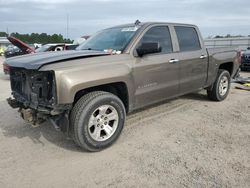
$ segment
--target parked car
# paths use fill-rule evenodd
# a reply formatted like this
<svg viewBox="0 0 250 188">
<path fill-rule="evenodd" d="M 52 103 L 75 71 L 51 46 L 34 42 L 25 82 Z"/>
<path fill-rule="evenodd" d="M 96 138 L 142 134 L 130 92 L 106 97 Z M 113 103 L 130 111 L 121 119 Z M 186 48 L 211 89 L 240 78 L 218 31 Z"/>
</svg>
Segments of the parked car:
<svg viewBox="0 0 250 188">
<path fill-rule="evenodd" d="M 74 50 L 79 46 L 77 45 L 72 44 L 58 43 L 54 43 L 50 44 L 47 44 L 43 45 L 39 48 L 36 49 L 36 52 L 41 52 L 56 51 L 72 50 Z"/>
<path fill-rule="evenodd" d="M 13 57 L 16 56 L 20 55 L 24 55 L 25 53 L 17 47 L 12 45 L 9 45 L 5 51 L 4 54 L 5 58 Z"/>
<path fill-rule="evenodd" d="M 19 40 L 13 37 L 8 37 L 9 41 L 11 41 L 13 45 L 10 45 L 5 52 L 5 57 L 8 58 L 16 56 L 28 54 L 32 53 L 36 53 L 52 51 L 58 51 L 71 50 L 75 50 L 78 46 L 79 45 L 60 43 L 46 44 L 41 46 L 40 48 L 35 49 L 35 45 L 26 44 Z M 9 74 L 9 68 L 4 62 L 3 67 L 3 71 L 5 74 Z"/>
<path fill-rule="evenodd" d="M 4 57 L 7 58 L 18 56 L 27 54 L 25 53 L 20 49 L 16 46 L 12 45 L 9 45 L 5 51 L 4 53 Z M 3 71 L 5 74 L 9 74 L 9 68 L 5 63 L 4 61 L 3 66 Z"/>
<path fill-rule="evenodd" d="M 248 48 L 247 49 L 247 50 L 242 52 L 241 55 L 241 70 L 245 71 L 250 70 L 250 47 Z"/>
<path fill-rule="evenodd" d="M 31 46 L 14 37 L 10 37 L 12 36 L 6 38 L 13 44 L 11 45 L 9 45 L 7 49 L 6 49 L 4 54 L 5 58 L 13 57 L 16 56 L 23 55 L 31 53 L 35 53 L 35 51 L 34 47 Z"/>
<path fill-rule="evenodd" d="M 58 129 L 68 133 L 79 146 L 89 151 L 99 151 L 112 145 L 118 138 L 124 126 L 127 114 L 135 110 L 172 98 L 203 89 L 207 90 L 208 98 L 214 101 L 223 101 L 228 95 L 230 87 L 230 80 L 236 76 L 239 70 L 239 61 L 238 52 L 232 48 L 224 48 L 206 49 L 203 44 L 203 40 L 197 26 L 186 24 L 160 23 L 137 23 L 124 25 L 103 30 L 90 38 L 75 51 L 57 52 L 31 55 L 7 60 L 7 64 L 10 68 L 10 79 L 13 98 L 8 99 L 9 105 L 14 108 L 18 108 L 20 113 L 24 120 L 31 124 L 36 125 L 48 120 Z"/>
<path fill-rule="evenodd" d="M 28 54 L 33 53 L 41 52 L 54 51 L 73 50 L 78 46 L 78 45 L 62 43 L 54 43 L 42 45 L 41 47 L 36 49 L 36 47 L 39 44 L 36 44 L 36 46 L 34 44 L 27 44 L 16 38 L 11 36 L 7 39 L 14 45 L 10 45 L 8 49 L 7 49 L 5 53 L 5 57 L 7 58 L 15 56 Z"/>
</svg>

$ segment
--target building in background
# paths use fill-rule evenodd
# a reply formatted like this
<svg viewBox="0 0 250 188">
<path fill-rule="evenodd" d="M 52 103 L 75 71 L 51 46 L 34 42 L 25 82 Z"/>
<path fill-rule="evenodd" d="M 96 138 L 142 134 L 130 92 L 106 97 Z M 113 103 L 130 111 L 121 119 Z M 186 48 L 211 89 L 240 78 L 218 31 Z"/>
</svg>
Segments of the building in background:
<svg viewBox="0 0 250 188">
<path fill-rule="evenodd" d="M 2 49 L 6 49 L 8 46 L 9 45 L 11 44 L 9 40 L 8 41 L 7 37 L 0 37 L 0 48 Z"/>
</svg>

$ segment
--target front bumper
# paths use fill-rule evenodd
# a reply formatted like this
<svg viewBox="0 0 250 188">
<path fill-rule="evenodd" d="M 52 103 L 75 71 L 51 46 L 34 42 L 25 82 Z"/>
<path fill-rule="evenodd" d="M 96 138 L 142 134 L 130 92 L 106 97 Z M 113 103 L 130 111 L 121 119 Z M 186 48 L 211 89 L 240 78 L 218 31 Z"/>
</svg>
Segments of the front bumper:
<svg viewBox="0 0 250 188">
<path fill-rule="evenodd" d="M 7 101 L 9 105 L 13 108 L 19 108 L 18 113 L 19 111 L 20 115 L 26 122 L 34 127 L 38 126 L 42 123 L 48 120 L 52 123 L 55 128 L 58 129 L 62 130 L 63 132 L 67 132 L 69 127 L 68 116 L 69 112 L 72 107 L 72 105 L 71 104 L 57 105 L 52 108 L 38 107 L 35 109 L 29 106 L 27 107 L 28 106 L 25 107 L 23 103 L 16 100 L 17 99 L 8 98 Z"/>
<path fill-rule="evenodd" d="M 46 115 L 54 116 L 57 115 L 64 113 L 65 111 L 69 111 L 72 107 L 72 105 L 71 104 L 67 104 L 57 105 L 53 106 L 53 108 L 41 106 L 36 106 L 34 109 L 34 107 L 30 105 L 26 105 L 29 103 L 27 102 L 22 102 L 12 98 L 7 98 L 7 101 L 9 105 L 13 108 L 28 109 L 32 109 L 34 112 L 39 113 Z"/>
<path fill-rule="evenodd" d="M 242 62 L 241 67 L 242 68 L 246 68 L 250 69 L 250 62 Z"/>
</svg>

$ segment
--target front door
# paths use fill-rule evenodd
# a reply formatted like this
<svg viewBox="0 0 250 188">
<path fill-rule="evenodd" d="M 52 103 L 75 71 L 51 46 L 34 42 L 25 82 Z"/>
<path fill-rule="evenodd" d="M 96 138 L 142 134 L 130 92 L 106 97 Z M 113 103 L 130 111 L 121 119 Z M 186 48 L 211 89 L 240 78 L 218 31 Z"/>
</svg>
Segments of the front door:
<svg viewBox="0 0 250 188">
<path fill-rule="evenodd" d="M 171 61 L 173 57 L 173 49 L 171 37 L 170 32 L 168 26 L 153 26 L 147 30 L 140 41 L 138 47 L 140 43 L 154 42 L 158 42 L 163 50 L 159 53 L 145 55 L 141 57 L 136 58 L 136 60 L 133 71 L 134 80 L 136 87 L 135 95 L 136 99 L 136 108 L 142 107 L 153 103 L 158 102 L 173 96 L 177 95 L 179 92 L 179 64 Z"/>
</svg>

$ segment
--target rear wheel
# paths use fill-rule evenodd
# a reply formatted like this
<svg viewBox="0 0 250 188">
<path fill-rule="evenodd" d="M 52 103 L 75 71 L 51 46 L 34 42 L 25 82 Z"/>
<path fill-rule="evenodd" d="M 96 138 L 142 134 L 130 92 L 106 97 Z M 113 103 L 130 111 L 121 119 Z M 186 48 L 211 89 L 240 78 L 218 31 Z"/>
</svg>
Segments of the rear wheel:
<svg viewBox="0 0 250 188">
<path fill-rule="evenodd" d="M 116 141 L 120 134 L 123 128 L 125 122 L 126 114 L 124 106 L 121 100 L 116 96 L 112 94 L 107 92 L 98 91 L 96 92 L 92 92 L 85 95 L 79 99 L 73 108 L 70 117 L 70 124 L 73 138 L 76 144 L 77 144 L 84 149 L 90 151 L 99 151 L 111 145 Z"/>
<path fill-rule="evenodd" d="M 230 88 L 230 82 L 231 80 L 229 72 L 225 70 L 219 69 L 217 77 L 213 85 L 211 90 L 207 90 L 207 92 L 208 98 L 214 101 L 221 101 L 225 99 L 228 95 Z"/>
</svg>

